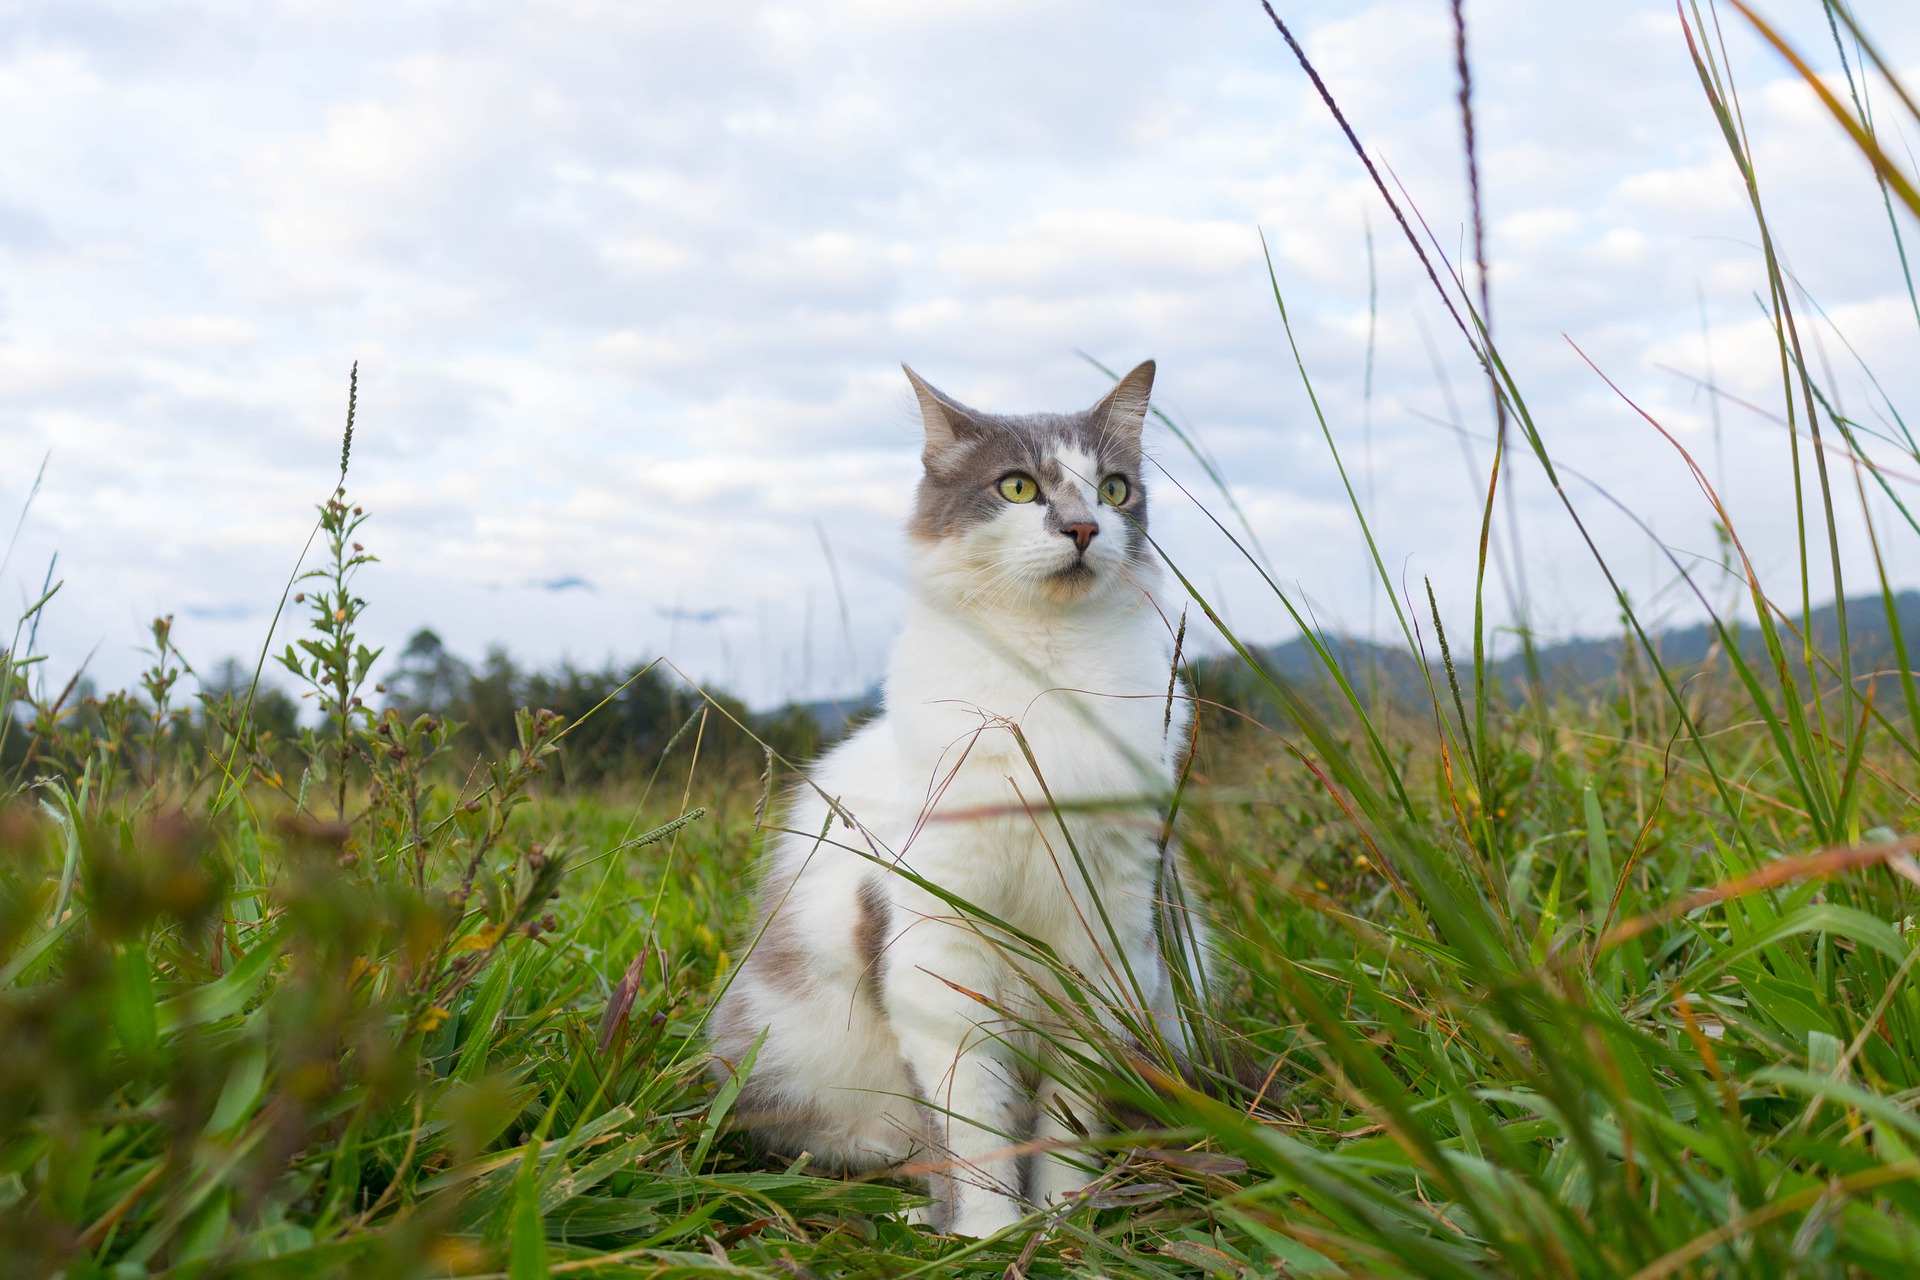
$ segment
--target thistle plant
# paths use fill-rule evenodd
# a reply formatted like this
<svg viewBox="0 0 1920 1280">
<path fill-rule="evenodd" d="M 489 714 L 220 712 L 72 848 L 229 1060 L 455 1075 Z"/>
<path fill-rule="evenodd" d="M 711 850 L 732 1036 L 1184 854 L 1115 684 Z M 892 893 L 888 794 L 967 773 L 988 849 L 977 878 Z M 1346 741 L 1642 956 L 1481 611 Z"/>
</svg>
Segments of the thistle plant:
<svg viewBox="0 0 1920 1280">
<path fill-rule="evenodd" d="M 366 746 L 370 775 L 370 808 L 376 822 L 396 838 L 385 843 L 396 850 L 418 892 L 427 887 L 429 841 L 426 828 L 426 808 L 430 801 L 430 767 L 448 751 L 451 738 L 458 732 L 459 724 L 424 712 L 408 720 L 399 710 L 390 707 L 381 714 Z"/>
<path fill-rule="evenodd" d="M 172 695 L 175 686 L 183 674 L 192 674 L 192 669 L 172 642 L 172 614 L 153 619 L 150 628 L 154 646 L 148 652 L 154 661 L 139 677 L 140 687 L 147 693 L 147 704 L 130 724 L 135 772 L 150 786 L 158 785 L 167 740 L 188 723 L 186 708 L 174 705 Z"/>
<path fill-rule="evenodd" d="M 367 518 L 363 507 L 349 505 L 342 485 L 320 507 L 320 530 L 327 539 L 327 562 L 300 575 L 299 581 L 318 581 L 319 588 L 295 595 L 295 603 L 308 603 L 312 635 L 287 646 L 278 660 L 317 701 L 320 725 L 302 729 L 302 740 L 313 780 L 333 783 L 337 820 L 346 821 L 351 762 L 365 754 L 355 739 L 371 731 L 377 719 L 360 694 L 381 651 L 358 642 L 356 626 L 367 602 L 353 592 L 352 583 L 361 567 L 378 561 L 355 538 Z"/>
</svg>

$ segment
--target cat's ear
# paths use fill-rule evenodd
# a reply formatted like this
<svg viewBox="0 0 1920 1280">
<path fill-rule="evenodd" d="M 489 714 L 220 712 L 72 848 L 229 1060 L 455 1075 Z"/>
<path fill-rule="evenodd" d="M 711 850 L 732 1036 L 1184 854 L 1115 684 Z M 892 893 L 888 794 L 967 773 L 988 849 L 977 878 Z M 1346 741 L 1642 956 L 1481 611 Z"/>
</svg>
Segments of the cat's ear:
<svg viewBox="0 0 1920 1280">
<path fill-rule="evenodd" d="M 904 363 L 902 367 L 914 390 L 921 410 L 925 435 L 924 457 L 930 458 L 954 446 L 964 437 L 975 432 L 978 428 L 966 409 L 928 384 Z"/>
<path fill-rule="evenodd" d="M 1156 370 L 1155 362 L 1147 359 L 1121 378 L 1108 393 L 1090 412 L 1090 418 L 1098 429 L 1137 448 L 1140 442 Z"/>
</svg>

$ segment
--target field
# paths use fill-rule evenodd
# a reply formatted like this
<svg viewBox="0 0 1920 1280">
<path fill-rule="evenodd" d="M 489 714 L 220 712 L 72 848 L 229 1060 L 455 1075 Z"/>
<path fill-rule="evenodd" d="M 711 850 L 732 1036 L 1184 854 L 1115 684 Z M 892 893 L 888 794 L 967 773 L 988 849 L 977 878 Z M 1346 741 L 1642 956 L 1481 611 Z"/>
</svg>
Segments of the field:
<svg viewBox="0 0 1920 1280">
<path fill-rule="evenodd" d="M 139 688 L 92 698 L 45 676 L 30 605 L 0 666 L 0 937 L 0 1274 L 27 1276 L 955 1276 L 1907 1276 L 1920 1274 L 1920 862 L 1920 692 L 1880 547 L 1920 537 L 1893 461 L 1920 462 L 1896 405 L 1880 406 L 1897 430 L 1843 416 L 1802 358 L 1798 297 L 1775 267 L 1771 297 L 1805 554 L 1783 582 L 1763 581 L 1702 474 L 1702 504 L 1720 517 L 1738 609 L 1718 609 L 1705 655 L 1673 662 L 1623 593 L 1620 659 L 1602 681 L 1568 682 L 1490 659 L 1491 621 L 1441 634 L 1438 607 L 1399 614 L 1418 688 L 1384 695 L 1366 661 L 1308 628 L 1321 671 L 1310 682 L 1278 679 L 1174 567 L 1192 619 L 1209 618 L 1237 652 L 1188 666 L 1203 712 L 1188 777 L 1165 798 L 1220 937 L 1222 981 L 1192 999 L 1205 1043 L 1193 1066 L 1097 1031 L 1067 1069 L 1115 1101 L 1128 1129 L 1088 1143 L 1108 1161 L 1088 1196 L 990 1241 L 940 1237 L 901 1220 L 916 1196 L 906 1181 L 850 1182 L 759 1161 L 727 1122 L 736 1087 L 709 1084 L 701 1031 L 714 992 L 748 944 L 750 867 L 816 741 L 797 715 L 755 716 L 652 665 L 608 677 L 434 677 L 423 646 L 408 687 L 376 688 L 354 583 L 380 528 L 349 491 L 352 428 L 283 604 L 294 644 L 200 685 L 158 620 Z M 1456 279 L 1449 295 L 1499 397 L 1501 448 L 1554 461 L 1480 319 L 1486 301 Z M 1861 100 L 1872 51 L 1848 31 L 1859 86 L 1829 105 L 1880 172 L 1895 245 L 1920 194 L 1882 152 Z M 1704 93 L 1748 173 L 1734 85 L 1698 12 L 1688 11 Z M 1852 501 L 1874 531 L 1876 561 L 1841 572 L 1832 512 Z M 304 721 L 266 692 L 265 675 L 309 695 Z M 1900 521 L 1878 524 L 1867 493 L 1891 496 Z M 1673 564 L 1704 605 L 1725 592 Z"/>
</svg>

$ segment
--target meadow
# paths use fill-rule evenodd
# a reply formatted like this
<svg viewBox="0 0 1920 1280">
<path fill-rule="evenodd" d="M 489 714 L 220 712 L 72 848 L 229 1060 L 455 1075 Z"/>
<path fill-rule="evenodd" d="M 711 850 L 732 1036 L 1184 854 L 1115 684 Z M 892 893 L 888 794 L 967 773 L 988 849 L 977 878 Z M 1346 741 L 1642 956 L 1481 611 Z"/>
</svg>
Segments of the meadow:
<svg viewBox="0 0 1920 1280">
<path fill-rule="evenodd" d="M 202 681 L 159 619 L 139 687 L 94 697 L 48 676 L 33 627 L 60 587 L 29 606 L 0 661 L 0 970 L 0 1275 L 81 1277 L 1004 1276 L 1790 1277 L 1920 1275 L 1920 862 L 1920 695 L 1881 547 L 1920 535 L 1897 462 L 1920 462 L 1897 405 L 1870 422 L 1843 415 L 1801 349 L 1809 322 L 1775 255 L 1715 17 L 1685 12 L 1704 97 L 1748 181 L 1769 287 L 1803 556 L 1782 581 L 1764 581 L 1699 467 L 1701 499 L 1724 531 L 1724 577 L 1671 561 L 1714 629 L 1705 653 L 1674 659 L 1622 590 L 1619 659 L 1600 681 L 1550 680 L 1531 647 L 1497 664 L 1485 608 L 1468 634 L 1447 634 L 1431 597 L 1403 598 L 1374 550 L 1414 685 L 1386 692 L 1372 662 L 1301 618 L 1318 675 L 1282 679 L 1173 564 L 1172 584 L 1234 651 L 1185 666 L 1202 712 L 1187 775 L 1162 805 L 1219 935 L 1221 981 L 1190 993 L 1202 1051 L 1185 1065 L 1152 1036 L 1114 1037 L 1071 999 L 1056 1012 L 1089 1028 L 1063 1069 L 1114 1101 L 1126 1130 L 1087 1142 L 1108 1161 L 1087 1195 L 989 1241 L 942 1237 L 901 1220 L 918 1198 L 908 1181 L 848 1181 L 761 1162 L 727 1123 L 738 1085 L 708 1082 L 701 1031 L 714 992 L 748 945 L 750 868 L 819 737 L 798 713 L 763 717 L 654 663 L 606 676 L 456 672 L 422 642 L 405 685 L 377 686 L 356 585 L 380 528 L 351 492 L 352 400 L 340 462 L 281 603 L 292 643 Z M 1526 453 L 1583 519 L 1486 325 L 1486 296 L 1411 227 L 1403 223 L 1488 373 L 1500 437 L 1481 527 L 1495 519 L 1501 470 Z M 1837 9 L 1850 92 L 1808 78 L 1879 175 L 1899 272 L 1920 193 L 1878 146 L 1868 83 L 1911 125 L 1920 113 Z M 1874 534 L 1875 562 L 1843 566 L 1833 512 L 1852 502 Z M 1222 486 L 1221 536 L 1247 540 Z M 1338 458 L 1346 425 L 1321 423 Z"/>
</svg>

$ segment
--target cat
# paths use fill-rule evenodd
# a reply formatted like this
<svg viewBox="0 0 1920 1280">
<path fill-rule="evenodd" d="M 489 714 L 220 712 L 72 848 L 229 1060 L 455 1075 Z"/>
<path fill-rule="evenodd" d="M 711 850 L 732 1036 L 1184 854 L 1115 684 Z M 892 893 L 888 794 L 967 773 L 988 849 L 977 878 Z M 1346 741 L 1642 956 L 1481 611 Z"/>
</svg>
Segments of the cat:
<svg viewBox="0 0 1920 1280">
<path fill-rule="evenodd" d="M 1098 1120 L 1097 1106 L 1033 1065 L 1048 1043 L 1070 1034 L 1036 992 L 1060 992 L 1060 981 L 994 925 L 942 898 L 935 888 L 1049 947 L 1104 1002 L 1129 1008 L 1178 1052 L 1185 1036 L 1162 939 L 1172 918 L 1204 986 L 1204 931 L 1168 906 L 1178 860 L 1163 853 L 1166 804 L 1186 747 L 1191 707 L 1172 676 L 1174 633 L 1154 596 L 1159 566 L 1149 543 L 1141 438 L 1156 366 L 1149 360 L 1125 376 L 1090 410 L 1072 414 L 992 415 L 965 407 L 907 370 L 924 425 L 923 469 L 907 529 L 910 602 L 883 687 L 882 712 L 817 760 L 766 855 L 756 938 L 712 1014 L 715 1076 L 725 1080 L 760 1042 L 734 1111 L 765 1152 L 855 1172 L 912 1162 L 927 1169 L 932 1204 L 921 1220 L 956 1234 L 985 1237 L 1086 1185 L 1093 1159 L 1067 1148 Z"/>
</svg>

